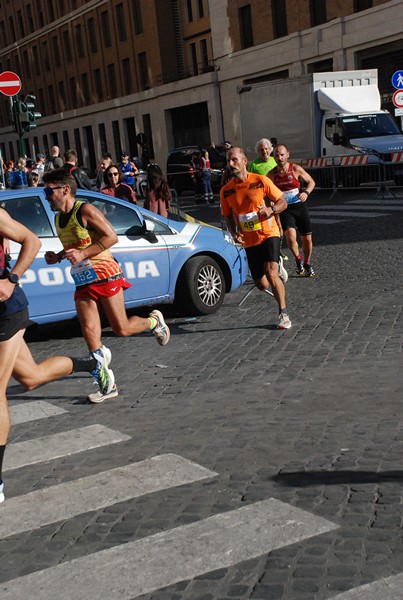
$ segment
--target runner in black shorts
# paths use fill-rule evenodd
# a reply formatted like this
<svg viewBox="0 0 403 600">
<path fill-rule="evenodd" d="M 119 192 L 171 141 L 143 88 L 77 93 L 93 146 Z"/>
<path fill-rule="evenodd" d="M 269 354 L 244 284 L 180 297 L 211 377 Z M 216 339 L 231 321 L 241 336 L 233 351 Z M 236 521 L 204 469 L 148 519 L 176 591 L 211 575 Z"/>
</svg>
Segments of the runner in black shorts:
<svg viewBox="0 0 403 600">
<path fill-rule="evenodd" d="M 281 223 L 286 239 L 288 247 L 293 254 L 296 262 L 296 271 L 298 275 L 315 276 L 311 263 L 312 247 L 312 234 L 310 218 L 306 202 L 315 186 L 314 180 L 300 165 L 289 162 L 289 152 L 285 144 L 278 144 L 274 149 L 273 155 L 278 165 L 268 175 L 278 188 L 282 190 L 287 199 L 287 209 L 280 214 Z M 303 253 L 303 259 L 300 253 L 297 238 L 297 230 L 300 233 Z M 301 181 L 307 185 L 301 192 Z"/>
</svg>

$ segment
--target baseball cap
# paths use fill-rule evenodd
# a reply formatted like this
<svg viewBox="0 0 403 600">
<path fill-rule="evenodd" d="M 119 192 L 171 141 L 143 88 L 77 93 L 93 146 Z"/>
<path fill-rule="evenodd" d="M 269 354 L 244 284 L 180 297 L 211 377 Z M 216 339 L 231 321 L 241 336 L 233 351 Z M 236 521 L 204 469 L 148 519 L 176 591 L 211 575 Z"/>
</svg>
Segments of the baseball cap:
<svg viewBox="0 0 403 600">
<path fill-rule="evenodd" d="M 45 158 L 45 155 L 41 153 L 38 153 L 36 156 L 36 160 L 40 160 Z"/>
<path fill-rule="evenodd" d="M 128 156 L 129 156 L 127 152 L 123 151 L 121 153 L 121 158 Z"/>
</svg>

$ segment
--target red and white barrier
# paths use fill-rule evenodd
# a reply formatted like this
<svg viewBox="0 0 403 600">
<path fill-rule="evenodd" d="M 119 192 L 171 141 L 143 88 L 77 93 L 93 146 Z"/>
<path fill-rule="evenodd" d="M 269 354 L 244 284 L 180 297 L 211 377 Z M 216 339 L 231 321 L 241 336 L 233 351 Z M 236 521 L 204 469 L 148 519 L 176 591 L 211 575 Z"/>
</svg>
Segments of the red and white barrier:
<svg viewBox="0 0 403 600">
<path fill-rule="evenodd" d="M 368 164 L 369 160 L 369 155 L 353 155 L 349 156 L 344 156 L 340 157 L 340 166 L 362 165 Z"/>
<path fill-rule="evenodd" d="M 403 152 L 396 152 L 398 153 L 393 153 L 391 158 L 391 162 L 396 163 L 398 163 L 403 162 Z"/>
</svg>

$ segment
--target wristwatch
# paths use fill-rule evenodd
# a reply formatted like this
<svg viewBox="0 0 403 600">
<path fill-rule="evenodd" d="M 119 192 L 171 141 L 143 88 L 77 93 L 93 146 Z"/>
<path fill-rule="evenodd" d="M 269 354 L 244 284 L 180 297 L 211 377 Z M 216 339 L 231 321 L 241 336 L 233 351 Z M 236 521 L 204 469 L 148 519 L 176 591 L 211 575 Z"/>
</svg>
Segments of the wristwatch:
<svg viewBox="0 0 403 600">
<path fill-rule="evenodd" d="M 275 206 L 274 205 L 272 206 L 271 207 L 273 214 L 275 214 L 277 212 Z"/>
<path fill-rule="evenodd" d="M 12 283 L 16 285 L 18 285 L 20 279 L 18 275 L 14 273 L 9 273 L 7 277 L 8 280 Z"/>
</svg>

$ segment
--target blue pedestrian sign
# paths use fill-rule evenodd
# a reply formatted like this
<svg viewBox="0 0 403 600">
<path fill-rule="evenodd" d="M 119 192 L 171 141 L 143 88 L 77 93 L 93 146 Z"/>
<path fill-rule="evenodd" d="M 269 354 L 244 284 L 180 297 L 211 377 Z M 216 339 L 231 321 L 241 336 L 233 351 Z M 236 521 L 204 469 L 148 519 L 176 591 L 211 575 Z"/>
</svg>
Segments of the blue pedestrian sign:
<svg viewBox="0 0 403 600">
<path fill-rule="evenodd" d="M 403 90 L 403 71 L 399 70 L 394 73 L 392 77 L 392 84 L 395 89 L 399 90 Z"/>
</svg>

